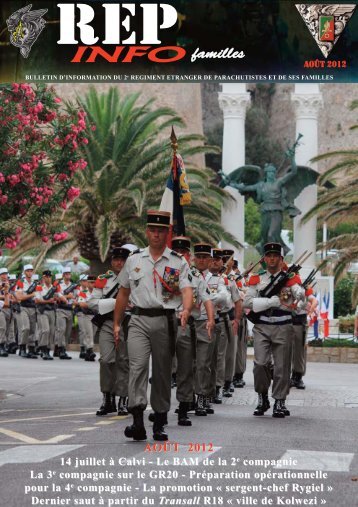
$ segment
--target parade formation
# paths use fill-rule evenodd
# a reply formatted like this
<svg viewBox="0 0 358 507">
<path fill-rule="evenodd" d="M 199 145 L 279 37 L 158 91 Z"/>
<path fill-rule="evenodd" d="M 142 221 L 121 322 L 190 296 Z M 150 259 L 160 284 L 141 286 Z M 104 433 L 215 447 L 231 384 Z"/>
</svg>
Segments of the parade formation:
<svg viewBox="0 0 358 507">
<path fill-rule="evenodd" d="M 100 385 L 103 401 L 95 415 L 102 416 L 114 413 L 133 416 L 133 423 L 125 428 L 125 437 L 135 440 L 145 440 L 147 436 L 143 414 L 148 404 L 147 394 L 150 383 L 150 404 L 154 412 L 148 416 L 153 423 L 153 439 L 166 442 L 167 414 L 171 407 L 171 387 L 176 386 L 178 426 L 192 426 L 197 419 L 189 419 L 189 412 L 198 417 L 219 415 L 223 398 L 232 397 L 235 388 L 244 388 L 248 329 L 251 324 L 255 356 L 254 365 L 254 388 L 258 395 L 258 403 L 252 415 L 261 417 L 270 409 L 269 390 L 272 385 L 273 417 L 282 418 L 291 415 L 285 402 L 291 388 L 304 389 L 307 314 L 313 311 L 317 303 L 310 286 L 313 276 L 303 282 L 299 276 L 300 263 L 306 252 L 289 267 L 285 262 L 281 243 L 266 243 L 261 260 L 241 273 L 233 250 L 223 249 L 204 243 L 192 243 L 189 237 L 182 236 L 171 238 L 171 249 L 167 246 L 170 233 L 170 212 L 148 210 L 146 234 L 148 246 L 142 250 L 131 244 L 119 246 L 111 250 L 111 269 L 100 276 L 82 275 L 78 282 L 71 282 L 71 268 L 66 268 L 54 280 L 51 271 L 45 270 L 39 278 L 31 264 L 23 265 L 23 276 L 18 280 L 5 268 L 1 268 L 0 357 L 4 358 L 17 352 L 21 358 L 52 360 L 55 356 L 62 360 L 72 359 L 65 349 L 70 341 L 75 314 L 78 324 L 80 351 L 79 357 L 91 363 L 96 360 L 94 345 L 96 332 L 99 340 Z"/>
</svg>

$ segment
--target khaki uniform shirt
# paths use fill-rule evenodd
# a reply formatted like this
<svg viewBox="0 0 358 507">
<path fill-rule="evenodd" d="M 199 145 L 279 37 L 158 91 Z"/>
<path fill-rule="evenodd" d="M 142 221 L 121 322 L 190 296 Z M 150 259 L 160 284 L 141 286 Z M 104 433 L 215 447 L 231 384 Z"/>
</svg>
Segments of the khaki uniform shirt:
<svg viewBox="0 0 358 507">
<path fill-rule="evenodd" d="M 148 309 L 155 308 L 178 309 L 182 302 L 181 289 L 192 286 L 189 277 L 189 267 L 185 258 L 166 247 L 162 255 L 158 260 L 154 261 L 149 252 L 149 246 L 142 251 L 136 252 L 129 256 L 123 269 L 120 275 L 120 285 L 125 288 L 130 288 L 131 292 L 131 302 L 133 306 Z"/>
</svg>

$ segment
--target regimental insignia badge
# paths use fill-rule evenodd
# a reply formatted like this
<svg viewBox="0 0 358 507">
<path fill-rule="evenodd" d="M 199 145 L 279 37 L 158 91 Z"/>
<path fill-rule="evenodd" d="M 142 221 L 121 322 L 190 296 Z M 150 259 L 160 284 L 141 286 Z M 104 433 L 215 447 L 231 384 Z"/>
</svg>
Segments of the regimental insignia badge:
<svg viewBox="0 0 358 507">
<path fill-rule="evenodd" d="M 27 58 L 34 43 L 42 31 L 46 24 L 46 21 L 41 17 L 49 11 L 46 9 L 42 9 L 30 12 L 32 6 L 31 4 L 14 12 L 6 21 L 8 30 L 10 33 L 10 43 L 16 47 L 20 47 L 20 54 L 25 58 Z"/>
<path fill-rule="evenodd" d="M 353 14 L 356 6 L 355 4 L 315 4 L 317 5 L 299 3 L 295 5 L 301 16 L 308 28 L 325 58 L 327 58 L 332 50 Z"/>
</svg>

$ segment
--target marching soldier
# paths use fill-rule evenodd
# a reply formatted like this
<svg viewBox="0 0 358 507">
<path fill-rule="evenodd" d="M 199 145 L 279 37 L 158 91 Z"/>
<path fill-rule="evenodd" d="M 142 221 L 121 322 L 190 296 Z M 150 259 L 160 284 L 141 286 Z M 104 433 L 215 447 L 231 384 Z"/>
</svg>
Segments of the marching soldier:
<svg viewBox="0 0 358 507">
<path fill-rule="evenodd" d="M 233 258 L 234 250 L 224 249 L 222 260 L 225 271 L 223 277 L 230 296 L 230 303 L 231 307 L 228 311 L 228 317 L 230 322 L 229 331 L 224 360 L 225 368 L 225 380 L 223 390 L 223 396 L 231 398 L 234 391 L 233 379 L 235 367 L 235 361 L 238 342 L 237 338 L 239 326 L 242 315 L 242 297 L 235 280 L 231 275 L 234 262 Z"/>
<path fill-rule="evenodd" d="M 54 341 L 56 325 L 56 299 L 55 301 L 56 286 L 52 286 L 52 272 L 49 270 L 45 270 L 42 277 L 43 285 L 38 287 L 34 298 L 37 306 L 37 319 L 39 335 L 39 348 L 41 352 L 43 360 L 53 360 L 53 358 L 50 354 L 50 350 L 54 345 Z"/>
<path fill-rule="evenodd" d="M 56 328 L 55 341 L 58 346 L 59 359 L 64 360 L 69 360 L 73 358 L 66 353 L 66 346 L 70 341 L 73 324 L 73 304 L 75 300 L 75 291 L 78 284 L 71 282 L 71 267 L 64 267 L 62 274 L 63 278 L 57 286 L 56 298 L 58 302 L 57 304 L 56 317 Z"/>
<path fill-rule="evenodd" d="M 243 388 L 245 385 L 245 381 L 243 380 L 243 376 L 246 370 L 247 348 L 247 341 L 248 329 L 246 316 L 243 312 L 239 325 L 237 336 L 237 342 L 234 373 L 233 382 L 234 388 Z M 238 260 L 234 258 L 233 261 L 233 267 L 231 275 L 236 284 L 243 302 L 246 290 L 245 278 L 240 279 L 240 272 L 238 266 Z"/>
<path fill-rule="evenodd" d="M 8 270 L 5 268 L 1 268 L 0 271 L 0 338 L 0 357 L 8 357 L 7 347 L 9 343 L 10 327 L 12 323 L 11 303 L 9 290 L 10 286 L 8 278 Z"/>
<path fill-rule="evenodd" d="M 18 332 L 19 332 L 20 356 L 27 358 L 38 359 L 35 350 L 36 313 L 36 305 L 34 299 L 34 295 L 36 291 L 37 283 L 33 280 L 34 270 L 32 264 L 28 264 L 23 266 L 24 276 L 24 280 L 18 280 L 15 289 L 15 298 L 19 301 L 21 309 L 16 315 Z M 28 351 L 26 354 L 26 346 L 28 346 Z"/>
<path fill-rule="evenodd" d="M 120 277 L 120 288 L 115 306 L 114 329 L 115 340 L 119 340 L 120 323 L 122 319 L 130 297 L 133 307 L 128 332 L 129 377 L 129 410 L 133 416 L 133 425 L 126 427 L 125 436 L 137 440 L 147 439 L 143 419 L 143 413 L 147 405 L 147 391 L 150 354 L 152 356 L 151 405 L 155 412 L 155 419 L 153 425 L 153 439 L 161 441 L 167 440 L 168 436 L 164 431 L 164 426 L 170 406 L 171 388 L 171 373 L 172 357 L 174 353 L 177 322 L 175 316 L 175 311 L 182 302 L 184 308 L 180 314 L 181 326 L 185 328 L 191 311 L 193 296 L 189 275 L 189 266 L 184 258 L 166 246 L 170 227 L 170 212 L 148 210 L 147 215 L 147 224 L 146 235 L 149 246 L 143 250 L 132 254 L 128 259 Z"/>
<path fill-rule="evenodd" d="M 204 305 L 208 318 L 205 325 L 208 341 L 210 341 L 212 332 L 215 325 L 214 318 L 214 310 L 213 305 L 210 299 L 210 292 L 202 274 L 195 266 L 191 266 L 189 276 L 193 290 L 193 305 L 192 314 L 189 318 L 187 327 L 182 328 L 178 321 L 178 330 L 176 346 L 177 362 L 177 386 L 176 397 L 179 402 L 178 415 L 178 425 L 185 426 L 191 426 L 191 422 L 187 415 L 192 405 L 195 390 L 194 375 L 194 364 L 198 359 L 201 364 L 204 359 L 202 355 L 203 348 L 198 345 L 195 323 L 195 318 L 199 318 L 201 314 L 201 307 Z M 172 239 L 172 247 L 175 252 L 182 254 L 190 263 L 190 239 L 186 237 L 177 237 Z M 204 394 L 200 394 L 201 399 L 199 401 L 200 409 L 206 414 Z M 211 247 L 208 245 L 210 251 Z"/>
<path fill-rule="evenodd" d="M 214 395 L 214 403 L 221 404 L 223 395 L 223 386 L 228 387 L 227 392 L 230 397 L 229 389 L 230 385 L 225 384 L 225 358 L 227 343 L 233 341 L 233 330 L 230 321 L 229 313 L 232 308 L 231 291 L 231 287 L 227 278 L 222 275 L 223 265 L 222 257 L 223 255 L 223 250 L 215 247 L 212 251 L 212 256 L 209 267 L 209 271 L 205 278 L 208 284 L 211 293 L 216 293 L 219 283 L 225 287 L 225 292 L 226 296 L 224 300 L 216 303 L 216 310 L 217 310 L 215 322 L 215 345 L 212 358 L 211 373 L 212 391 Z"/>
<path fill-rule="evenodd" d="M 280 243 L 266 243 L 264 247 L 264 259 L 268 270 L 259 275 L 251 275 L 248 284 L 248 289 L 245 296 L 244 307 L 251 310 L 250 315 L 254 322 L 253 334 L 254 342 L 254 378 L 255 390 L 258 394 L 258 404 L 254 412 L 254 416 L 262 416 L 270 407 L 268 396 L 268 391 L 271 381 L 271 353 L 273 357 L 273 375 L 272 396 L 275 400 L 272 417 L 282 418 L 291 414 L 285 406 L 286 397 L 289 391 L 293 328 L 292 323 L 292 309 L 283 299 L 275 295 L 271 297 L 260 297 L 260 290 L 264 289 L 281 271 L 281 265 L 283 260 L 282 249 Z M 291 279 L 287 281 L 285 290 L 291 300 L 297 301 L 304 298 L 304 291 L 300 285 L 300 278 L 296 275 Z"/>
<path fill-rule="evenodd" d="M 200 315 L 195 317 L 195 326 L 197 338 L 197 353 L 195 389 L 198 396 L 197 405 L 195 412 L 196 416 L 204 416 L 215 413 L 210 404 L 211 395 L 215 392 L 216 379 L 217 353 L 214 352 L 217 346 L 217 341 L 218 330 L 221 334 L 221 328 L 217 328 L 218 320 L 218 308 L 220 308 L 228 302 L 228 295 L 223 278 L 220 276 L 214 276 L 209 270 L 209 266 L 211 261 L 212 249 L 211 245 L 202 243 L 194 245 L 194 264 L 207 284 L 210 294 L 210 300 L 214 306 L 214 322 L 216 323 L 212 336 L 209 336 L 208 331 L 212 326 L 210 313 L 208 313 L 205 305 L 200 306 Z"/>
<path fill-rule="evenodd" d="M 103 402 L 96 415 L 101 416 L 116 412 L 117 408 L 115 396 L 119 395 L 118 410 L 118 415 L 127 415 L 128 381 L 128 372 L 129 368 L 128 363 L 127 344 L 124 333 L 130 317 L 126 315 L 121 332 L 121 339 L 117 348 L 113 333 L 113 312 L 115 305 L 116 298 L 119 288 L 119 276 L 125 264 L 130 253 L 130 249 L 122 247 L 117 247 L 112 250 L 111 255 L 111 270 L 104 274 L 98 277 L 94 285 L 92 296 L 88 301 L 88 307 L 98 314 L 93 318 L 93 322 L 99 330 L 100 366 L 100 388 L 103 395 Z"/>
<path fill-rule="evenodd" d="M 83 275 L 80 279 L 80 283 L 81 287 L 77 294 L 75 303 L 75 310 L 77 314 L 78 327 L 79 331 L 81 350 L 80 357 L 87 361 L 91 362 L 95 361 L 96 355 L 93 350 L 94 344 L 94 331 L 92 322 L 95 312 L 89 308 L 89 301 L 93 296 L 93 290 L 96 279 L 95 275 Z"/>
<path fill-rule="evenodd" d="M 306 340 L 308 325 L 307 316 L 308 312 L 314 312 L 318 304 L 318 300 L 314 297 L 312 288 L 308 287 L 305 292 L 306 301 L 300 302 L 293 316 L 293 327 L 294 331 L 292 349 L 292 372 L 290 384 L 290 387 L 295 387 L 298 389 L 305 389 L 305 385 L 302 379 L 306 372 L 306 363 L 307 357 Z"/>
</svg>

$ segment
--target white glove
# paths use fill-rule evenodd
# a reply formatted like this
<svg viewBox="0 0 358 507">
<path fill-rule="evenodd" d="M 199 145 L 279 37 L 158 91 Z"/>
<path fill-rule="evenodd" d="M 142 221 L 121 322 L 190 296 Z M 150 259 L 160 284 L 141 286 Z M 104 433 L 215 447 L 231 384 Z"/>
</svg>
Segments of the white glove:
<svg viewBox="0 0 358 507">
<path fill-rule="evenodd" d="M 278 296 L 273 296 L 270 298 L 264 298 L 266 297 L 258 298 L 254 298 L 253 301 L 253 311 L 256 313 L 261 312 L 273 307 L 279 307 L 280 305 L 280 300 Z"/>
</svg>

